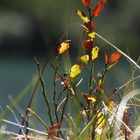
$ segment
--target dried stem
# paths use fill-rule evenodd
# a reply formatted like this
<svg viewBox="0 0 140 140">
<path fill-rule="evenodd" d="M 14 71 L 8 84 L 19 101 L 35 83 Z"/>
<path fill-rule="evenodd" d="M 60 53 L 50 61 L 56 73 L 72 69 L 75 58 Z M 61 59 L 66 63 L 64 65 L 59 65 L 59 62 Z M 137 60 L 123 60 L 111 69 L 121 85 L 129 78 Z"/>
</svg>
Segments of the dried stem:
<svg viewBox="0 0 140 140">
<path fill-rule="evenodd" d="M 122 51 L 116 46 L 106 39 L 97 33 L 95 33 L 96 35 L 104 41 L 111 46 L 117 51 L 125 57 L 128 61 L 129 62 L 139 69 L 140 71 L 140 67 L 135 61 Z"/>
<path fill-rule="evenodd" d="M 34 97 L 36 92 L 36 90 L 38 86 L 40 80 L 39 76 L 38 78 L 32 92 L 31 97 L 27 106 L 27 108 L 25 112 L 25 114 L 22 121 L 21 125 L 25 125 L 24 124 L 26 120 L 26 116 L 27 117 L 29 111 L 28 108 L 30 108 Z M 41 73 L 42 75 L 44 71 L 49 61 L 49 60 L 48 58 L 45 62 L 41 71 Z M 21 131 L 21 129 L 19 132 L 20 135 Z M 26 135 L 28 132 L 29 131 L 26 131 Z"/>
<path fill-rule="evenodd" d="M 45 82 L 42 76 L 41 72 L 40 68 L 41 70 L 40 65 L 37 59 L 35 58 L 33 59 L 35 60 L 37 67 L 38 71 L 41 84 L 42 88 L 42 92 L 45 102 L 47 106 L 47 110 L 49 118 L 49 120 L 52 126 L 53 124 L 53 120 L 51 115 L 51 111 L 49 102 L 46 91 L 45 86 Z"/>
<path fill-rule="evenodd" d="M 29 107 L 28 109 L 37 119 L 46 129 L 47 131 L 48 129 L 48 127 L 44 121 L 31 109 Z"/>
</svg>

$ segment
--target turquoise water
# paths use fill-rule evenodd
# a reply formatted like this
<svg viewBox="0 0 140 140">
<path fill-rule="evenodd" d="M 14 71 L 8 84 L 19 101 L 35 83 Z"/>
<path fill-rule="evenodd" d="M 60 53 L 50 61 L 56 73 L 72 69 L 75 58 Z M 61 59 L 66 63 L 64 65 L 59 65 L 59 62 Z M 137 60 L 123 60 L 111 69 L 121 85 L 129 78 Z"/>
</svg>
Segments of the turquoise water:
<svg viewBox="0 0 140 140">
<path fill-rule="evenodd" d="M 1 96 L 0 101 L 0 105 L 4 107 L 5 105 L 9 104 L 10 100 L 9 102 L 8 96 L 11 96 L 15 97 L 21 90 L 22 89 L 26 86 L 29 81 L 31 81 L 32 77 L 34 73 L 34 65 L 32 61 L 32 60 L 25 61 L 21 60 L 10 59 L 6 59 L 4 60 L 0 60 L 0 94 Z"/>
<path fill-rule="evenodd" d="M 9 105 L 21 92 L 22 91 L 31 83 L 35 76 L 37 70 L 33 59 L 29 59 L 22 60 L 18 59 L 1 59 L 0 62 L 0 104 L 1 110 L 5 110 L 7 105 Z M 47 114 L 44 105 L 44 101 L 43 97 L 41 93 L 40 87 L 40 85 L 38 89 L 37 89 L 35 97 L 33 103 L 33 110 L 39 114 L 45 122 L 46 120 L 47 122 Z M 24 114 L 25 110 L 26 109 L 30 99 L 33 87 L 30 87 L 30 89 L 26 94 L 19 102 L 16 106 L 14 110 L 15 113 L 20 122 L 22 120 L 20 115 L 23 114 Z M 49 85 L 53 85 L 51 83 L 51 77 L 52 75 L 50 69 L 50 65 L 49 68 L 47 67 L 44 75 L 44 79 L 50 82 L 46 82 L 46 86 L 47 92 L 50 98 L 50 90 L 53 88 Z M 5 118 L 11 121 L 15 122 L 14 116 L 11 114 Z M 32 118 L 34 121 L 34 123 L 32 123 L 32 126 L 36 126 L 36 125 L 40 126 L 39 128 L 41 128 L 41 126 L 34 118 L 33 116 Z M 16 126 L 15 128 L 13 125 L 7 125 L 9 129 L 14 131 L 18 130 Z"/>
<path fill-rule="evenodd" d="M 14 98 L 19 95 L 20 92 L 32 81 L 34 76 L 36 72 L 36 66 L 33 59 L 29 59 L 0 59 L 0 105 L 3 110 L 7 109 L 6 108 L 6 105 L 9 105 L 11 101 L 11 98 L 15 99 Z M 130 76 L 131 70 L 130 65 L 124 65 L 123 62 L 118 64 L 118 66 L 116 66 L 107 74 L 106 79 L 105 87 L 106 91 L 107 94 L 111 94 L 111 93 L 115 87 L 117 87 L 126 82 L 131 75 Z M 34 99 L 33 104 L 34 107 L 32 108 L 44 121 L 48 123 L 48 120 L 47 113 L 43 97 L 41 93 L 41 89 L 39 85 L 39 87 L 37 90 L 36 95 Z M 53 90 L 53 85 L 52 87 L 53 79 L 53 71 L 50 66 L 50 64 L 49 64 L 43 76 L 46 82 L 46 87 L 49 98 L 52 98 Z M 33 86 L 32 88 L 31 86 L 31 90 L 29 90 L 24 98 L 20 102 L 14 111 L 20 121 L 21 121 L 20 113 L 24 113 L 30 98 Z M 36 120 L 34 116 L 32 116 L 31 119 L 32 124 L 31 128 L 36 128 L 44 130 L 44 127 Z M 88 84 L 86 83 L 81 85 L 80 87 L 80 91 L 86 92 L 87 90 L 86 88 Z M 103 64 L 97 64 L 95 68 L 95 69 L 98 74 L 97 70 L 101 71 L 103 66 Z M 12 126 L 14 125 L 8 125 L 8 129 L 15 131 L 19 131 L 19 128 L 15 127 Z M 14 122 L 16 121 L 11 113 L 7 118 L 8 119 Z M 87 80 L 88 79 L 88 75 L 86 75 L 83 80 Z M 49 102 L 52 103 L 52 100 Z"/>
<path fill-rule="evenodd" d="M 1 104 L 2 108 L 5 108 L 9 103 L 10 102 L 9 97 L 16 97 L 20 92 L 22 90 L 31 82 L 36 72 L 36 66 L 33 59 L 32 58 L 30 59 L 6 59 L 0 59 L 0 96 L 1 94 L 0 101 L 0 106 Z M 107 79 L 105 84 L 106 84 L 107 91 L 110 92 L 116 87 L 126 82 L 131 75 L 130 76 L 131 71 L 131 68 L 129 68 L 129 65 L 125 65 L 120 63 L 116 65 L 120 66 L 119 67 L 115 66 L 110 72 L 109 71 L 106 77 Z M 46 83 L 46 88 L 49 95 L 50 96 L 51 96 L 53 87 L 52 88 L 53 76 L 53 70 L 50 66 L 50 63 L 47 67 L 43 78 L 45 79 Z M 101 72 L 103 65 L 101 64 L 97 64 L 95 68 L 98 74 L 98 71 Z M 30 94 L 26 97 L 25 98 L 25 103 L 27 103 L 31 93 L 27 93 Z M 81 90 L 85 90 L 86 93 L 86 91 L 84 85 L 83 86 L 82 85 Z M 86 81 L 88 77 L 89 76 L 85 76 L 84 80 Z M 23 103 L 22 103 L 22 107 L 27 106 Z M 39 88 L 37 91 L 40 92 Z M 85 84 L 86 87 L 88 85 L 86 84 Z"/>
</svg>

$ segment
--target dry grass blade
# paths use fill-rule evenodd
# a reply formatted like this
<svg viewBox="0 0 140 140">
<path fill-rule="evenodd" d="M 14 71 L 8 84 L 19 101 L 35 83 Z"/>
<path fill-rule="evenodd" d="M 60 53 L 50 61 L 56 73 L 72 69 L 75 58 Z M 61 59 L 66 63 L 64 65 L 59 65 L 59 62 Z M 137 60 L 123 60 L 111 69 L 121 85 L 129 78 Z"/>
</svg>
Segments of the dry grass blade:
<svg viewBox="0 0 140 140">
<path fill-rule="evenodd" d="M 138 125 L 136 129 L 135 129 L 133 134 L 131 140 L 135 140 L 138 139 L 139 140 L 140 134 L 140 124 L 139 127 Z"/>
<path fill-rule="evenodd" d="M 118 109 L 116 113 L 116 119 L 114 129 L 114 133 L 115 139 L 121 135 L 120 126 L 121 128 L 122 123 L 123 122 L 119 121 L 123 119 L 123 115 L 126 108 L 127 108 L 127 104 L 130 99 L 139 94 L 140 94 L 140 90 L 138 89 L 136 90 L 134 90 L 125 95 L 122 99 L 119 105 Z"/>
<path fill-rule="evenodd" d="M 95 33 L 97 36 L 107 43 L 115 49 L 127 59 L 128 61 L 129 62 L 134 65 L 134 66 L 140 70 L 140 67 L 135 61 L 122 51 L 116 46 L 107 40 L 103 37 L 97 33 Z"/>
<path fill-rule="evenodd" d="M 46 139 L 48 136 L 48 134 L 42 131 L 41 131 L 28 127 L 27 126 L 26 129 L 30 130 L 32 132 L 29 136 L 28 134 L 28 138 L 35 140 L 46 140 Z M 21 128 L 26 128 L 25 126 L 12 122 L 8 120 L 2 119 L 1 121 L 5 123 L 10 124 L 14 126 L 20 127 Z M 3 134 L 9 135 L 12 136 L 10 135 L 17 136 L 22 136 L 26 137 L 23 135 L 21 135 L 10 131 L 0 130 L 0 133 Z M 54 136 L 55 140 L 64 140 L 62 138 L 55 137 Z M 33 136 L 37 135 L 36 136 L 36 137 Z M 15 140 L 17 140 L 16 138 Z"/>
</svg>

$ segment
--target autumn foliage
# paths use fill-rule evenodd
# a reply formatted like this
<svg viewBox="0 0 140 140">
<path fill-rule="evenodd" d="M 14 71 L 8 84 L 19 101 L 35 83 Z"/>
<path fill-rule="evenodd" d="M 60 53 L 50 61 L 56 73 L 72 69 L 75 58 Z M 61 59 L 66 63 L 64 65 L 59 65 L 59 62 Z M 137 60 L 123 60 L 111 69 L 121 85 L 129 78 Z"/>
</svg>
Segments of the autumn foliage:
<svg viewBox="0 0 140 140">
<path fill-rule="evenodd" d="M 134 82 L 140 77 L 137 77 L 118 87 L 115 87 L 114 81 L 108 75 L 112 69 L 114 67 L 118 64 L 122 57 L 127 58 L 125 54 L 119 49 L 115 45 L 111 45 L 111 43 L 96 32 L 96 28 L 95 21 L 101 13 L 107 4 L 107 0 L 101 0 L 93 7 L 90 0 L 80 0 L 87 12 L 84 12 L 80 9 L 75 10 L 75 15 L 77 15 L 81 21 L 78 25 L 79 25 L 82 32 L 83 36 L 80 36 L 80 43 L 76 47 L 80 46 L 78 49 L 76 48 L 79 52 L 72 55 L 71 54 L 70 49 L 73 49 L 72 40 L 69 39 L 69 36 L 65 35 L 61 38 L 55 50 L 57 50 L 57 55 L 50 65 L 54 73 L 50 76 L 53 76 L 53 82 L 50 80 L 48 84 L 52 88 L 52 92 L 47 93 L 45 82 L 43 78 L 43 70 L 45 69 L 47 62 L 42 69 L 39 63 L 36 58 L 35 61 L 37 66 L 38 74 L 38 79 L 37 84 L 40 82 L 42 94 L 44 98 L 45 104 L 47 107 L 47 123 L 42 120 L 37 114 L 28 107 L 28 109 L 40 122 L 45 128 L 45 132 L 47 132 L 46 139 L 79 140 L 114 140 L 119 139 L 117 134 L 119 133 L 120 140 L 130 140 L 133 134 L 131 129 L 130 120 L 129 110 L 130 104 L 133 105 L 132 102 L 126 105 L 126 100 L 128 97 L 126 93 L 132 88 L 135 87 Z M 100 39 L 109 45 L 113 47 L 114 51 L 106 49 L 107 45 L 104 46 L 104 49 L 95 39 Z M 23 124 L 27 125 L 25 128 L 27 132 L 28 124 L 28 112 L 24 118 Z M 122 110 L 124 106 L 125 108 L 123 112 L 118 112 L 120 106 Z M 108 90 L 107 84 L 112 87 Z M 118 73 L 118 78 L 122 77 Z M 47 98 L 49 94 L 52 98 Z M 76 54 L 76 58 L 73 59 L 74 55 Z M 133 78 L 135 74 L 135 71 L 132 76 Z M 115 122 L 119 121 L 119 125 Z M 120 105 L 123 103 L 123 107 Z M 116 129 L 118 131 L 115 133 Z M 37 89 L 37 86 L 34 87 Z M 72 60 L 70 59 L 72 56 Z M 33 95 L 34 97 L 35 91 Z"/>
</svg>

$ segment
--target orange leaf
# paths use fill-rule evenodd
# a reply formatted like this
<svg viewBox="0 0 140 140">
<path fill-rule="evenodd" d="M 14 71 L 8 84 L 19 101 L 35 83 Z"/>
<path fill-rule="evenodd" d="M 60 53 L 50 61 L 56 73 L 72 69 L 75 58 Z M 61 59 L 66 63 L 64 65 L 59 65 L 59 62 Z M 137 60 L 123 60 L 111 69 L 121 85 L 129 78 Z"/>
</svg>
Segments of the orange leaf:
<svg viewBox="0 0 140 140">
<path fill-rule="evenodd" d="M 92 96 L 87 96 L 87 101 L 89 101 L 89 102 L 94 104 L 96 101 L 96 99 Z"/>
<path fill-rule="evenodd" d="M 59 130 L 57 129 L 60 129 L 61 125 L 61 122 L 59 122 L 55 124 L 49 128 L 48 133 L 48 138 L 52 138 L 57 134 L 55 133 Z"/>
<path fill-rule="evenodd" d="M 121 55 L 120 53 L 116 52 L 114 53 L 110 56 L 109 62 L 110 61 L 112 63 L 113 63 L 120 59 Z"/>
<path fill-rule="evenodd" d="M 105 54 L 105 63 L 106 65 L 110 62 L 109 61 L 107 54 Z"/>
<path fill-rule="evenodd" d="M 100 13 L 104 7 L 104 6 L 107 1 L 108 0 L 101 0 L 101 2 L 97 3 L 97 4 L 93 10 L 92 9 L 92 14 L 94 17 L 99 16 Z"/>
<path fill-rule="evenodd" d="M 80 95 L 83 97 L 89 102 L 94 104 L 96 101 L 95 97 L 82 93 Z"/>
<path fill-rule="evenodd" d="M 90 9 L 90 0 L 82 0 L 83 4 L 89 9 Z"/>
</svg>

